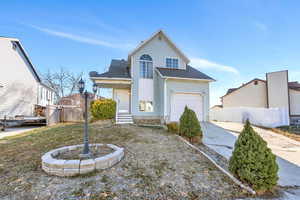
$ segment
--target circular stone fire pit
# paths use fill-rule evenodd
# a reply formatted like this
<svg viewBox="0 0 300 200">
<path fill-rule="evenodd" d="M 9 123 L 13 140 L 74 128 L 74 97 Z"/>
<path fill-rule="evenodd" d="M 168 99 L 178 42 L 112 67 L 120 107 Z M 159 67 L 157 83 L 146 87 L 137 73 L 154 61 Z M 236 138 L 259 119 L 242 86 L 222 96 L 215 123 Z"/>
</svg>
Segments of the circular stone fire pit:
<svg viewBox="0 0 300 200">
<path fill-rule="evenodd" d="M 42 157 L 42 169 L 47 173 L 52 175 L 61 176 L 75 176 L 79 174 L 84 174 L 92 172 L 96 170 L 106 169 L 112 166 L 120 161 L 124 155 L 124 149 L 112 144 L 90 144 L 90 148 L 98 148 L 106 146 L 112 149 L 111 153 L 97 157 L 93 157 L 89 159 L 81 160 L 80 159 L 68 160 L 59 159 L 59 155 L 68 153 L 69 152 L 78 150 L 83 148 L 83 144 L 79 145 L 68 146 L 56 149 L 46 153 Z"/>
</svg>

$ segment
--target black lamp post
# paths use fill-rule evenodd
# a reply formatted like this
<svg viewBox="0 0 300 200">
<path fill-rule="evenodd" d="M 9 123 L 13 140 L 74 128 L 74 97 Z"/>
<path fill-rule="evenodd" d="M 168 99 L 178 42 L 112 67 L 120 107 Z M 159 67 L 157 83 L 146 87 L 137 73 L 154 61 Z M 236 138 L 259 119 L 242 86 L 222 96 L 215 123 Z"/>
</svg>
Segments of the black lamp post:
<svg viewBox="0 0 300 200">
<path fill-rule="evenodd" d="M 85 158 L 90 157 L 91 155 L 91 153 L 89 149 L 89 143 L 88 126 L 88 111 L 87 107 L 88 101 L 88 94 L 87 90 L 84 91 L 85 86 L 85 82 L 81 79 L 78 83 L 78 85 L 79 91 L 82 96 L 82 94 L 84 95 L 85 107 L 84 116 L 85 120 L 84 129 L 84 146 L 82 154 L 81 153 L 80 157 Z M 95 95 L 97 91 L 97 86 L 94 82 L 93 87 L 93 91 Z"/>
</svg>

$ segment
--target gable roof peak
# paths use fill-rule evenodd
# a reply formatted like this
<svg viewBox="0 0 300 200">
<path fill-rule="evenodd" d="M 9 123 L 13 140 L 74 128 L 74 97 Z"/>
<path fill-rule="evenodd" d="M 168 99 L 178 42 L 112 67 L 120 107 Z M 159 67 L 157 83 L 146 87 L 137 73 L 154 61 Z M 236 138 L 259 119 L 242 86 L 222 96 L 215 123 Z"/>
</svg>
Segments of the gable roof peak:
<svg viewBox="0 0 300 200">
<path fill-rule="evenodd" d="M 177 46 L 162 29 L 160 29 L 153 34 L 146 40 L 141 41 L 139 45 L 133 50 L 128 54 L 128 61 L 130 61 L 131 56 L 139 50 L 145 45 L 148 43 L 158 35 L 161 34 L 174 49 L 181 55 L 186 62 L 187 63 L 191 62 L 190 61 L 189 59 Z"/>
</svg>

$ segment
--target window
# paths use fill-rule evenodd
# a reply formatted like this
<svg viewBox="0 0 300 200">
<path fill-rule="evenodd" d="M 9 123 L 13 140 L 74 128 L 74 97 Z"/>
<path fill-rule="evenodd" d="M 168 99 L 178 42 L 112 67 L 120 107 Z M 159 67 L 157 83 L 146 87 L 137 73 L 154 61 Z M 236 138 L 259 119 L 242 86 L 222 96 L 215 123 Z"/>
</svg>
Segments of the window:
<svg viewBox="0 0 300 200">
<path fill-rule="evenodd" d="M 178 69 L 178 59 L 176 58 L 166 58 L 166 67 L 169 68 Z"/>
<path fill-rule="evenodd" d="M 254 85 L 258 85 L 258 81 L 256 81 L 258 80 L 254 81 Z"/>
<path fill-rule="evenodd" d="M 139 110 L 143 112 L 153 112 L 153 106 L 152 101 L 140 101 L 139 104 Z"/>
<path fill-rule="evenodd" d="M 153 77 L 153 64 L 152 59 L 149 55 L 145 54 L 140 57 L 140 76 L 141 78 L 145 78 L 152 79 Z"/>
</svg>

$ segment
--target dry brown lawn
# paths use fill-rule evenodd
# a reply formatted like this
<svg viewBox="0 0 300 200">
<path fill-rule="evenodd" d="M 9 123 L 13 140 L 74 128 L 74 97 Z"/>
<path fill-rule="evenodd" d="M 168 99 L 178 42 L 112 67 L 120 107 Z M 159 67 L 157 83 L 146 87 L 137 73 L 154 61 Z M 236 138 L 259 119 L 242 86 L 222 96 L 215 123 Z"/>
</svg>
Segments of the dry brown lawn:
<svg viewBox="0 0 300 200">
<path fill-rule="evenodd" d="M 230 199 L 245 195 L 245 191 L 243 191 L 209 162 L 204 156 L 193 151 L 175 136 L 161 129 L 145 128 L 133 126 L 114 126 L 105 128 L 98 124 L 91 124 L 90 129 L 90 143 L 110 143 L 125 147 L 125 156 L 123 160 L 112 168 L 87 175 L 71 178 L 62 178 L 48 175 L 41 170 L 41 156 L 48 151 L 62 146 L 80 144 L 82 140 L 82 124 L 61 124 L 55 126 L 42 128 L 16 136 L 0 140 L 0 199 L 75 199 L 215 199 Z"/>
</svg>

